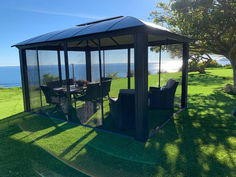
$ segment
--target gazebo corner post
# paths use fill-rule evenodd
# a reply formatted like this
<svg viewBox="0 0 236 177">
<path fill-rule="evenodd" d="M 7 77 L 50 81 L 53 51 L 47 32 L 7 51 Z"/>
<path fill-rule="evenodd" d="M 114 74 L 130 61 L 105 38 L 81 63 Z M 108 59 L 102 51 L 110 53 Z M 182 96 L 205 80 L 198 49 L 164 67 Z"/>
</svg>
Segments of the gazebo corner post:
<svg viewBox="0 0 236 177">
<path fill-rule="evenodd" d="M 181 103 L 181 107 L 182 109 L 187 107 L 187 93 L 188 77 L 188 67 L 189 51 L 189 43 L 185 42 L 184 44 L 183 42 L 183 57 L 182 74 L 182 86 Z"/>
<path fill-rule="evenodd" d="M 20 65 L 21 77 L 22 89 L 23 99 L 24 111 L 26 112 L 30 111 L 30 98 L 29 93 L 28 76 L 27 68 L 26 55 L 26 50 L 24 49 L 19 48 L 19 53 Z"/>
<path fill-rule="evenodd" d="M 67 42 L 64 42 L 64 46 L 63 44 L 64 48 L 64 53 L 65 67 L 66 82 L 67 94 L 67 96 L 70 101 L 70 87 L 68 83 L 69 83 L 69 68 L 68 53 Z"/>
<path fill-rule="evenodd" d="M 103 100 L 103 92 L 102 88 L 103 90 L 102 83 L 102 66 L 101 51 L 101 42 L 99 38 L 98 40 L 98 46 L 97 44 L 98 48 L 99 63 L 99 67 L 100 83 L 100 98 L 101 108 L 102 124 L 103 126 L 104 120 L 104 115 Z"/>
<path fill-rule="evenodd" d="M 42 97 L 41 84 L 40 70 L 39 55 L 39 51 L 37 47 L 36 49 L 36 55 L 37 63 L 38 77 L 39 90 L 40 96 L 40 104 L 41 108 L 40 106 L 41 109 L 43 105 L 42 101 Z"/>
<path fill-rule="evenodd" d="M 70 120 L 71 116 L 70 110 L 71 104 L 70 90 L 69 79 L 69 68 L 68 53 L 67 42 L 65 41 L 63 46 L 64 50 L 64 54 L 65 66 L 66 84 L 66 88 L 67 92 L 66 90 L 67 101 L 66 116 L 67 120 Z"/>
<path fill-rule="evenodd" d="M 158 86 L 160 89 L 161 85 L 161 64 L 162 50 L 162 45 L 160 45 L 159 50 L 159 67 L 158 71 L 159 69 L 158 74 Z"/>
<path fill-rule="evenodd" d="M 86 77 L 87 81 L 91 82 L 92 81 L 92 77 L 91 64 L 91 51 L 90 50 L 86 50 L 85 52 L 86 60 Z"/>
<path fill-rule="evenodd" d="M 128 57 L 127 55 L 128 59 L 127 58 L 128 65 L 128 69 L 127 67 L 128 73 L 127 72 L 128 81 L 128 89 L 132 88 L 131 87 L 130 79 L 131 75 L 131 50 L 129 47 L 128 49 L 127 53 L 128 51 Z"/>
<path fill-rule="evenodd" d="M 58 66 L 59 80 L 62 85 L 62 75 L 61 64 L 61 60 L 60 49 L 57 50 Z"/>
<path fill-rule="evenodd" d="M 103 50 L 103 63 L 102 61 L 103 65 L 103 76 L 105 79 L 106 76 L 105 67 L 106 69 L 105 64 L 105 50 Z"/>
<path fill-rule="evenodd" d="M 144 32 L 139 32 L 139 31 L 134 34 L 134 52 L 135 74 L 135 115 L 136 131 L 136 135 L 135 139 L 139 141 L 145 142 L 148 138 L 148 35 L 146 31 Z"/>
</svg>

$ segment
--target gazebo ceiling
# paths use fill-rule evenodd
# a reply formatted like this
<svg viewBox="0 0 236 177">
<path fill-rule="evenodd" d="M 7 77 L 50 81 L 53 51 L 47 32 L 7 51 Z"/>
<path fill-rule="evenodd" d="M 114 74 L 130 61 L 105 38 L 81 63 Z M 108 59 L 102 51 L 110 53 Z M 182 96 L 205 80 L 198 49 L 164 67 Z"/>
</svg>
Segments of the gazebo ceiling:
<svg viewBox="0 0 236 177">
<path fill-rule="evenodd" d="M 93 39 L 101 38 L 101 47 L 105 48 L 108 47 L 115 47 L 120 45 L 120 48 L 133 44 L 133 35 L 131 35 L 132 31 L 146 28 L 148 32 L 148 41 L 150 44 L 154 44 L 162 41 L 168 43 L 188 42 L 189 40 L 187 37 L 180 35 L 169 30 L 161 26 L 151 23 L 143 21 L 133 17 L 127 16 L 119 16 L 111 18 L 93 22 L 79 25 L 68 29 L 57 31 L 52 32 L 35 37 L 16 44 L 13 46 L 20 47 L 35 47 L 40 46 L 41 48 L 48 47 L 52 47 L 58 46 L 58 42 L 65 40 L 69 40 L 68 43 L 68 47 L 79 48 L 86 48 L 84 47 L 97 48 L 97 43 Z M 103 34 L 111 34 L 111 37 L 107 37 Z M 119 33 L 121 31 L 124 33 Z M 88 40 L 84 40 L 87 38 Z"/>
</svg>

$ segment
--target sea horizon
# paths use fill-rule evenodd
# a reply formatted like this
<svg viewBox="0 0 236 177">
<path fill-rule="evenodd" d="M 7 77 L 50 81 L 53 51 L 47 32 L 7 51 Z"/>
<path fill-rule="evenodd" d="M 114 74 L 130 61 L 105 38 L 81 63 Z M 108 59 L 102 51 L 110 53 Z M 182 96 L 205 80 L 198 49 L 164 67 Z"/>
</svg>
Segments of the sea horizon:
<svg viewBox="0 0 236 177">
<path fill-rule="evenodd" d="M 6 88 L 15 87 L 21 87 L 21 79 L 20 68 L 19 64 L 14 66 L 0 66 L 0 87 Z M 117 76 L 121 78 L 127 77 L 127 63 L 106 63 L 105 66 L 105 71 L 106 75 L 109 74 L 117 72 Z M 182 61 L 180 60 L 175 60 L 171 59 L 173 60 L 164 60 L 162 61 L 161 70 L 163 72 L 175 72 L 179 71 L 182 65 Z M 85 64 L 74 64 L 74 68 L 75 72 L 74 76 L 76 80 L 82 79 L 86 80 L 86 69 Z M 58 69 L 57 65 L 41 65 L 40 68 L 40 75 L 42 79 L 43 74 L 48 73 L 58 76 Z M 150 74 L 156 74 L 160 71 L 158 71 L 159 66 L 158 62 L 151 62 L 149 63 L 148 64 L 148 70 Z M 98 64 L 92 64 L 92 75 L 93 81 L 97 81 L 99 78 L 99 69 Z M 225 65 L 230 63 L 225 60 L 217 60 L 218 64 Z M 62 69 L 62 78 L 65 79 L 65 70 L 63 66 Z M 70 63 L 70 78 L 73 78 L 72 73 L 72 66 Z M 134 63 L 131 63 L 131 70 L 134 70 Z"/>
</svg>

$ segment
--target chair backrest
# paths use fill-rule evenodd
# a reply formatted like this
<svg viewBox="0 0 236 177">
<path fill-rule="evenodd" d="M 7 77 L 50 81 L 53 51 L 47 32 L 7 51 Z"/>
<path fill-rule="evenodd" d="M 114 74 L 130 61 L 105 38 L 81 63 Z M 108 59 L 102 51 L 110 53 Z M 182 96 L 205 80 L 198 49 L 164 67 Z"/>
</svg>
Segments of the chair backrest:
<svg viewBox="0 0 236 177">
<path fill-rule="evenodd" d="M 100 97 L 100 83 L 89 83 L 88 85 L 87 83 L 86 96 L 89 101 L 90 100 L 98 100 Z"/>
<path fill-rule="evenodd" d="M 177 81 L 171 78 L 172 79 L 168 79 L 166 86 L 166 88 L 170 88 L 174 86 Z"/>
<path fill-rule="evenodd" d="M 110 79 L 108 80 L 106 80 L 102 81 L 102 92 L 103 94 L 102 95 L 103 97 L 108 96 L 110 91 L 111 83 L 112 80 Z"/>
<path fill-rule="evenodd" d="M 49 104 L 53 103 L 52 102 L 51 95 L 52 97 L 52 88 L 51 88 L 47 86 L 40 86 L 40 87 L 44 94 L 46 99 L 46 102 Z"/>
<path fill-rule="evenodd" d="M 121 113 L 124 118 L 126 119 L 125 122 L 129 128 L 130 126 L 134 128 L 135 124 L 135 90 L 133 89 L 121 89 L 119 93 L 118 99 L 119 109 L 119 110 L 123 112 Z"/>
<path fill-rule="evenodd" d="M 134 95 L 135 94 L 135 90 L 133 89 L 120 89 L 119 93 L 119 97 L 121 95 Z"/>
<path fill-rule="evenodd" d="M 180 82 L 175 82 L 173 86 L 170 88 L 172 88 L 171 91 L 172 89 L 171 93 L 174 98 L 177 87 L 179 83 Z"/>
<path fill-rule="evenodd" d="M 61 87 L 62 85 L 60 81 L 56 80 L 57 81 L 51 81 L 46 83 L 47 86 L 53 88 Z"/>
<path fill-rule="evenodd" d="M 86 80 L 77 80 L 76 83 L 79 87 L 83 86 L 87 86 L 90 82 Z"/>
<path fill-rule="evenodd" d="M 167 84 L 165 88 L 163 89 L 166 90 L 164 89 L 168 90 L 169 94 L 169 95 L 172 97 L 168 99 L 171 99 L 173 98 L 174 99 L 175 94 L 177 87 L 179 83 L 178 81 L 177 83 L 177 81 L 173 79 L 169 79 L 167 82 Z"/>
<path fill-rule="evenodd" d="M 112 80 L 112 78 L 110 77 L 102 77 L 101 80 L 103 81 Z"/>
<path fill-rule="evenodd" d="M 119 93 L 118 100 L 118 101 L 121 105 L 123 109 L 124 110 L 128 110 L 126 111 L 130 110 L 134 115 L 135 103 L 135 90 L 133 89 L 121 89 Z"/>
<path fill-rule="evenodd" d="M 167 82 L 166 86 L 160 88 L 156 88 L 152 87 L 150 89 L 149 99 L 150 97 L 150 108 L 155 109 L 173 109 L 174 107 L 174 102 L 175 94 L 177 87 L 179 83 L 173 79 L 169 79 Z"/>
<path fill-rule="evenodd" d="M 74 85 L 74 80 L 72 79 L 68 79 L 68 85 Z M 62 80 L 62 84 L 65 85 L 67 85 L 67 80 Z"/>
</svg>

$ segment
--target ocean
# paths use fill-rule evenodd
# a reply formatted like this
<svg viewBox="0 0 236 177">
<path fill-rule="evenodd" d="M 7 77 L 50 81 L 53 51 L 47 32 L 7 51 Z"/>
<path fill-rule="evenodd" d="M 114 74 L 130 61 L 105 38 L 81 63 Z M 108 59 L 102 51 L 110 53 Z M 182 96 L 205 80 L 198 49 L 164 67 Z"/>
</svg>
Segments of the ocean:
<svg viewBox="0 0 236 177">
<path fill-rule="evenodd" d="M 0 69 L 0 87 L 8 88 L 11 87 L 21 87 L 21 82 L 20 67 L 18 66 L 1 66 Z M 127 77 L 127 63 L 108 63 L 106 64 L 105 65 L 105 71 L 106 75 L 111 74 L 117 72 L 117 77 Z M 182 62 L 181 60 L 163 60 L 161 64 L 161 71 L 168 72 L 177 72 L 181 68 Z M 86 79 L 86 68 L 84 64 L 74 64 L 74 75 L 75 79 Z M 55 65 L 41 65 L 40 68 L 40 74 L 41 78 L 42 78 L 44 74 L 49 73 L 52 75 L 58 76 L 58 67 Z M 99 80 L 99 65 L 97 64 L 92 64 L 92 77 L 93 81 L 95 81 Z M 148 66 L 148 70 L 150 74 L 154 74 L 158 73 L 159 64 L 157 63 L 149 63 Z M 223 65 L 228 64 L 227 61 L 223 60 L 219 60 L 218 64 L 219 63 Z M 62 64 L 62 78 L 65 79 L 65 70 Z M 70 65 L 70 78 L 73 78 L 72 67 L 72 65 Z M 30 73 L 31 77 L 35 77 L 31 75 L 33 75 L 38 72 L 34 71 Z M 134 70 L 134 65 L 135 64 L 131 63 L 131 70 Z M 32 69 L 36 67 L 31 65 Z"/>
<path fill-rule="evenodd" d="M 5 88 L 12 87 L 21 87 L 21 80 L 20 67 L 18 66 L 1 66 L 0 69 L 0 87 L 7 87 Z"/>
</svg>

